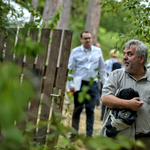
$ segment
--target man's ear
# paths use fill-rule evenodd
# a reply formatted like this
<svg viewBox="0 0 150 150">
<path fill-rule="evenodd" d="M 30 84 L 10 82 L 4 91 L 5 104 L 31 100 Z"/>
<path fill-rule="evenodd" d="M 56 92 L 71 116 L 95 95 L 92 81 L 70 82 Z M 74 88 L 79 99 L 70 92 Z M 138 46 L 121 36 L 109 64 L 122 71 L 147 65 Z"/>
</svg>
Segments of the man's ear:
<svg viewBox="0 0 150 150">
<path fill-rule="evenodd" d="M 144 60 L 145 56 L 143 54 L 140 58 L 140 63 L 144 63 Z"/>
</svg>

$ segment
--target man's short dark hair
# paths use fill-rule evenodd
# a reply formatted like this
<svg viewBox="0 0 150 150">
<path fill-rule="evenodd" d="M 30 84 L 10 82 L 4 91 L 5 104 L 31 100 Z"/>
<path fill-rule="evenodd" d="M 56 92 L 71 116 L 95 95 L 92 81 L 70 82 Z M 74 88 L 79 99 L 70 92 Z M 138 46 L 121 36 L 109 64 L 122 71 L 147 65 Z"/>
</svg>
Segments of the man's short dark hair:
<svg viewBox="0 0 150 150">
<path fill-rule="evenodd" d="M 88 31 L 83 31 L 80 35 L 81 39 L 82 38 L 82 34 L 84 33 L 88 33 L 92 34 Z"/>
</svg>

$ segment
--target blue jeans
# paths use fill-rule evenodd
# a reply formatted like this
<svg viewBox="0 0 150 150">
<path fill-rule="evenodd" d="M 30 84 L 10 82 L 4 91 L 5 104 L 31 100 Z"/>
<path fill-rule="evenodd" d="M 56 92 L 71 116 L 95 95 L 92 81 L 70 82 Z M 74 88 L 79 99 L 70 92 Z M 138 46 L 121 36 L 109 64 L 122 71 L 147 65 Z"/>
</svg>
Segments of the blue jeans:
<svg viewBox="0 0 150 150">
<path fill-rule="evenodd" d="M 74 109 L 72 119 L 72 126 L 78 133 L 79 127 L 79 125 L 80 115 L 82 111 L 83 107 L 85 107 L 86 111 L 86 136 L 92 136 L 93 132 L 94 118 L 94 110 L 97 99 L 99 93 L 98 84 L 97 82 L 94 82 L 94 84 L 90 86 L 88 83 L 86 83 L 82 82 L 81 87 L 81 89 L 83 85 L 85 85 L 89 87 L 89 89 L 87 93 L 90 94 L 91 98 L 90 100 L 84 99 L 84 102 L 80 103 L 79 101 L 78 103 L 78 95 L 80 91 L 75 92 L 74 95 Z"/>
</svg>

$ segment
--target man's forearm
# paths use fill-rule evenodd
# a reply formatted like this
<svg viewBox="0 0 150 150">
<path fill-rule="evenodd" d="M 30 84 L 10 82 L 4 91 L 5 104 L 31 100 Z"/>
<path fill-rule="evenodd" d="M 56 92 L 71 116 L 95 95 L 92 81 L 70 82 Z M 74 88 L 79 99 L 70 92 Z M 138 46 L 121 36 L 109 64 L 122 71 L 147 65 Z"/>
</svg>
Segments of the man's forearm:
<svg viewBox="0 0 150 150">
<path fill-rule="evenodd" d="M 128 101 L 128 100 L 121 99 L 113 95 L 106 95 L 108 96 L 104 96 L 101 100 L 102 104 L 108 107 L 109 108 L 125 109 L 127 109 Z"/>
</svg>

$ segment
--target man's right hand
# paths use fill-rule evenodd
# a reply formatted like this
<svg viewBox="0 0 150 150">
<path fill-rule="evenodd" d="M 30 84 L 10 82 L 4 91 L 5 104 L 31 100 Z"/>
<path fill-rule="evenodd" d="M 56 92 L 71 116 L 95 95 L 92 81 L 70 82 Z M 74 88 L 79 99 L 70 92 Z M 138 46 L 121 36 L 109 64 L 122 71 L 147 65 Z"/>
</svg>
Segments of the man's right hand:
<svg viewBox="0 0 150 150">
<path fill-rule="evenodd" d="M 71 87 L 73 88 L 70 88 L 70 91 L 74 93 L 75 91 L 75 87 Z"/>
<path fill-rule="evenodd" d="M 139 97 L 135 97 L 128 102 L 130 102 L 129 106 L 130 104 L 129 108 L 134 111 L 138 111 L 140 108 L 141 106 L 142 108 L 143 102 Z"/>
</svg>

